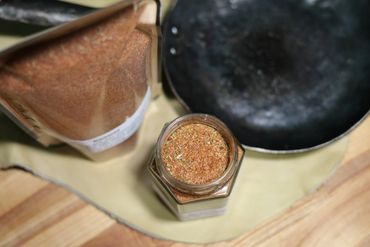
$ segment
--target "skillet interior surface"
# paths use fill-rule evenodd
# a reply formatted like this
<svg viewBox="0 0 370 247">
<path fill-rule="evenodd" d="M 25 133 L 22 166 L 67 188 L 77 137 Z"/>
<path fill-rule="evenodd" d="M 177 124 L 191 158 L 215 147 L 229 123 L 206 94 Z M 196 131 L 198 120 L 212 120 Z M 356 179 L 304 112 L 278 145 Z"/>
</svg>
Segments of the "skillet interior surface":
<svg viewBox="0 0 370 247">
<path fill-rule="evenodd" d="M 171 86 L 178 98 L 193 112 L 201 112 L 215 115 L 224 121 L 236 135 L 241 143 L 250 147 L 280 152 L 301 151 L 322 145 L 344 134 L 367 114 L 370 108 L 370 5 L 370 1 L 366 0 L 284 0 L 179 0 L 167 19 L 164 29 L 165 42 L 164 47 L 165 71 Z"/>
</svg>

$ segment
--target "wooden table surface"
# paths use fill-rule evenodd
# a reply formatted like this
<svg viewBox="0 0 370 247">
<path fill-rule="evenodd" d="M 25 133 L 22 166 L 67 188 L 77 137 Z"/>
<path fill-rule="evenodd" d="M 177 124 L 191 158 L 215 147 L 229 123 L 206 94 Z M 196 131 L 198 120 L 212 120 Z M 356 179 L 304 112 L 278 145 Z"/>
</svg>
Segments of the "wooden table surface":
<svg viewBox="0 0 370 247">
<path fill-rule="evenodd" d="M 316 192 L 298 202 L 289 209 L 274 218 L 262 224 L 255 229 L 232 241 L 217 244 L 212 246 L 355 246 L 370 246 L 370 117 L 350 134 L 348 151 L 340 167 L 330 180 Z M 87 204 L 74 195 L 62 188 L 33 176 L 26 172 L 19 170 L 0 171 L 0 246 L 87 246 L 173 246 L 184 246 L 183 244 L 153 239 L 116 222 L 92 206 Z"/>
</svg>

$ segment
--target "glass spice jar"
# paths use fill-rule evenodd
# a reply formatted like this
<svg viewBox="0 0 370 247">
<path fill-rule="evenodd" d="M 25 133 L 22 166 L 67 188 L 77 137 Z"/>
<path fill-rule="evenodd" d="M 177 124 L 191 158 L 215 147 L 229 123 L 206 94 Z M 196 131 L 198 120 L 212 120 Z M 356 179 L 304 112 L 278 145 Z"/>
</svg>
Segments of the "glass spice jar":
<svg viewBox="0 0 370 247">
<path fill-rule="evenodd" d="M 188 220 L 215 216 L 224 214 L 226 210 L 226 205 L 234 184 L 244 155 L 244 150 L 229 129 L 218 119 L 212 116 L 204 114 L 189 114 L 178 118 L 165 125 L 159 137 L 153 154 L 148 164 L 148 168 L 152 179 L 152 184 L 154 190 L 173 213 L 181 220 Z"/>
</svg>

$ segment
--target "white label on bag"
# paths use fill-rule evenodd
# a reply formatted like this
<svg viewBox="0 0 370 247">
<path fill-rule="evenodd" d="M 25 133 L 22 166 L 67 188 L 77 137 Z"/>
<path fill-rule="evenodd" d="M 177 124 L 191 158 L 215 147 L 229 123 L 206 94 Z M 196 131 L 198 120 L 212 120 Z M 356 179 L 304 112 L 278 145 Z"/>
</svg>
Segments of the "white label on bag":
<svg viewBox="0 0 370 247">
<path fill-rule="evenodd" d="M 124 123 L 110 131 L 98 137 L 87 140 L 79 141 L 63 138 L 61 140 L 77 148 L 82 148 L 86 149 L 91 152 L 96 153 L 104 151 L 117 145 L 123 142 L 133 135 L 137 131 L 141 124 L 143 120 L 145 113 L 150 101 L 151 94 L 149 87 L 140 105 L 132 116 L 127 119 Z"/>
</svg>

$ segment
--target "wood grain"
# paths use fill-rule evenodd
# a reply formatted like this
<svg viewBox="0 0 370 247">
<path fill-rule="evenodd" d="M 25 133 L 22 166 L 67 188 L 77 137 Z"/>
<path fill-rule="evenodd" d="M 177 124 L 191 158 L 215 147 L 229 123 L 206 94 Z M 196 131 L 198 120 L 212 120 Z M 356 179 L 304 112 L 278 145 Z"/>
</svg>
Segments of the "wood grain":
<svg viewBox="0 0 370 247">
<path fill-rule="evenodd" d="M 262 224 L 255 229 L 231 241 L 210 245 L 215 247 L 226 246 L 344 246 L 370 246 L 370 117 L 351 134 L 349 147 L 341 166 L 329 181 L 317 191 L 274 218 Z M 154 239 L 117 223 L 101 212 L 81 200 L 76 196 L 53 184 L 49 183 L 20 170 L 0 171 L 0 246 L 84 246 L 88 247 L 103 246 L 157 246 L 170 247 L 192 246 Z"/>
</svg>

